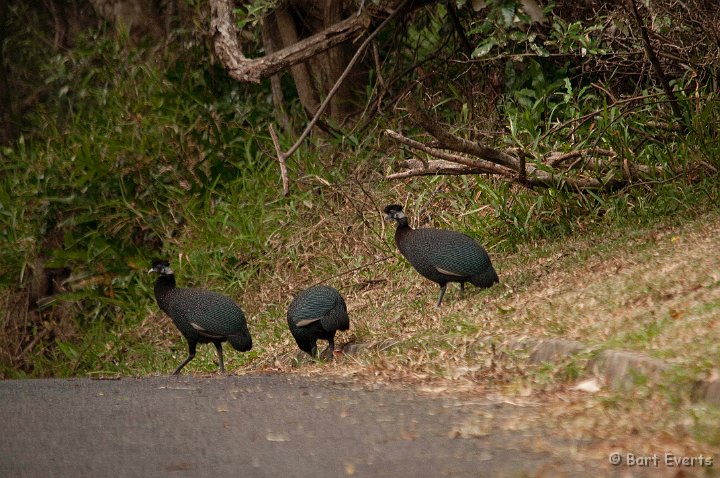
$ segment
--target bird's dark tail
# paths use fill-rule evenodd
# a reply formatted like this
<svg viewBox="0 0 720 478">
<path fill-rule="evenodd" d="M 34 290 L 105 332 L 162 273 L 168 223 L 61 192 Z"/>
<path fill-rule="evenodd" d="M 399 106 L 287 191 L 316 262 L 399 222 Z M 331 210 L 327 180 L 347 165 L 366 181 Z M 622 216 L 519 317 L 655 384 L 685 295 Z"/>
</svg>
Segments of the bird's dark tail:
<svg viewBox="0 0 720 478">
<path fill-rule="evenodd" d="M 499 283 L 499 277 L 494 269 L 491 264 L 482 274 L 475 275 L 471 280 L 472 284 L 477 287 L 486 288 L 490 287 L 496 283 Z"/>
<path fill-rule="evenodd" d="M 249 333 L 244 334 L 232 335 L 228 335 L 228 341 L 232 347 L 239 351 L 243 352 L 248 351 L 252 349 L 252 339 Z"/>
</svg>

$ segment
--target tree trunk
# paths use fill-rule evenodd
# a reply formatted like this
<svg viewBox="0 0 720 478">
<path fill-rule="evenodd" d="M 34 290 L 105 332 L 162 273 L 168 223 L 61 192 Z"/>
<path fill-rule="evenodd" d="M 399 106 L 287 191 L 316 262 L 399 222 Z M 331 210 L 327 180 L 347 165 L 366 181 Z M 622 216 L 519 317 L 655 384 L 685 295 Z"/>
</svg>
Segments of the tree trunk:
<svg viewBox="0 0 720 478">
<path fill-rule="evenodd" d="M 349 17 L 356 14 L 355 5 L 348 2 L 332 0 L 296 0 L 289 6 L 277 8 L 269 16 L 268 28 L 277 30 L 271 33 L 272 38 L 279 38 L 281 49 L 290 46 L 303 39 L 323 31 Z M 310 116 L 317 110 L 320 101 L 333 86 L 342 73 L 353 53 L 353 46 L 350 41 L 346 41 L 290 69 L 301 103 Z M 352 117 L 357 99 L 357 88 L 353 85 L 364 84 L 368 71 L 359 66 L 354 69 L 352 77 L 343 84 L 331 101 L 327 116 L 335 123 L 342 124 Z"/>
<path fill-rule="evenodd" d="M 319 105 L 319 97 L 313 86 L 313 82 L 307 62 L 303 62 L 294 66 L 290 69 L 298 94 L 301 103 L 307 111 L 309 115 L 313 115 L 317 110 Z M 288 8 L 284 6 L 277 9 L 270 15 L 275 18 L 277 27 L 277 33 L 281 41 L 282 48 L 296 43 L 300 40 L 296 27 L 295 22 Z"/>
<path fill-rule="evenodd" d="M 270 77 L 272 97 L 273 101 L 275 117 L 285 132 L 291 136 L 295 136 L 292 123 L 287 114 L 281 82 L 281 74 L 275 74 Z M 268 15 L 262 22 L 262 37 L 264 48 L 267 54 L 271 54 L 279 50 L 279 41 L 275 36 L 277 29 L 272 15 Z"/>
<path fill-rule="evenodd" d="M 347 52 L 347 43 L 344 43 L 329 50 L 319 58 L 322 66 L 322 82 L 319 86 L 321 91 L 325 92 L 329 91 L 342 73 L 349 59 Z M 339 122 L 344 121 L 349 115 L 351 111 L 349 100 L 354 96 L 349 81 L 345 81 L 331 100 L 329 114 L 331 118 Z M 341 20 L 342 10 L 341 2 L 337 2 L 333 0 L 321 0 L 323 15 L 323 26 L 326 28 Z"/>
</svg>

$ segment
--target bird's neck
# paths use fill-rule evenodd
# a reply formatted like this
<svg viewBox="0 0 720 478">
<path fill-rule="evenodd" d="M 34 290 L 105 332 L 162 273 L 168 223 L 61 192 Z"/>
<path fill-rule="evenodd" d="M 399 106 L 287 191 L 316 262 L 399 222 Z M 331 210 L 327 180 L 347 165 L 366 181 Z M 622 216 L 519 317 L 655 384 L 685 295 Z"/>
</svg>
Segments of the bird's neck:
<svg viewBox="0 0 720 478">
<path fill-rule="evenodd" d="M 171 275 L 163 275 L 158 278 L 155 284 L 154 288 L 154 292 L 157 297 L 162 297 L 168 292 L 176 287 L 176 283 L 174 275 L 170 274 Z"/>
<path fill-rule="evenodd" d="M 413 230 L 409 225 L 407 218 L 402 218 L 397 221 L 397 226 L 395 234 L 396 239 L 397 239 L 407 234 Z"/>
</svg>

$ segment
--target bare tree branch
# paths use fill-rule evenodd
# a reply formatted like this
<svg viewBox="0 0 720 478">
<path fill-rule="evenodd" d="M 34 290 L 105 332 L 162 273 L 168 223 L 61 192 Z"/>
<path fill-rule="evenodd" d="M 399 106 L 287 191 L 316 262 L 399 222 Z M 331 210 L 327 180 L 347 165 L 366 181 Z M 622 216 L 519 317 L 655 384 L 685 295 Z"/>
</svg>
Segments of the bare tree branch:
<svg viewBox="0 0 720 478">
<path fill-rule="evenodd" d="M 402 162 L 400 165 L 408 170 L 390 174 L 385 177 L 389 180 L 402 179 L 410 177 L 430 175 L 455 175 L 480 174 L 484 171 L 455 163 L 450 161 L 442 160 L 430 160 L 426 166 L 422 161 L 417 159 L 410 159 Z"/>
<path fill-rule="evenodd" d="M 578 150 L 565 153 L 559 153 L 555 152 L 548 155 L 545 162 L 552 167 L 556 167 L 569 160 L 578 158 L 587 155 L 600 155 L 614 157 L 617 155 L 614 151 L 597 148 L 587 148 L 589 149 Z"/>
<path fill-rule="evenodd" d="M 599 189 L 612 190 L 627 185 L 627 180 L 621 177 L 604 180 L 593 178 L 578 178 L 560 174 L 553 174 L 539 170 L 535 170 L 535 177 L 525 178 L 525 183 L 517 182 L 529 188 L 536 187 L 555 187 L 574 190 Z M 387 175 L 385 179 L 392 180 L 403 179 L 411 177 L 431 175 L 454 175 L 483 174 L 488 172 L 480 169 L 458 164 L 444 160 L 431 160 L 426 167 L 420 160 L 412 159 L 401 162 L 402 167 L 409 168 L 405 171 Z M 515 172 L 501 176 L 514 180 L 517 176 Z"/>
<path fill-rule="evenodd" d="M 232 8 L 230 0 L 210 0 L 211 12 L 211 30 L 214 36 L 216 53 L 232 78 L 245 82 L 259 83 L 262 79 L 289 68 L 331 48 L 366 31 L 370 24 L 370 17 L 365 14 L 355 15 L 332 26 L 321 32 L 280 50 L 260 58 L 250 59 L 244 56 L 242 49 L 237 39 L 237 29 L 232 20 Z"/>
</svg>

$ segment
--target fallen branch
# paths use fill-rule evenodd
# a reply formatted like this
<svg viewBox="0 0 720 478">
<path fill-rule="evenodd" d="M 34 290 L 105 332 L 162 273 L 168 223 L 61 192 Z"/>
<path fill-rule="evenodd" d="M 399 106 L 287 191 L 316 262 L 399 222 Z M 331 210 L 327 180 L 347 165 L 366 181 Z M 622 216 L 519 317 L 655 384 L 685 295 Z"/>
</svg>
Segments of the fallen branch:
<svg viewBox="0 0 720 478">
<path fill-rule="evenodd" d="M 425 164 L 421 161 L 417 159 L 410 159 L 402 162 L 401 165 L 407 169 L 406 171 L 386 175 L 386 179 L 391 180 L 402 179 L 410 177 L 433 175 L 456 175 L 479 174 L 484 173 L 485 171 L 444 160 L 432 160 Z"/>
<path fill-rule="evenodd" d="M 573 151 L 566 153 L 552 153 L 547 156 L 546 164 L 555 168 L 571 159 L 576 159 L 567 169 L 577 169 L 585 171 L 617 171 L 617 166 L 612 164 L 608 161 L 597 156 L 606 156 L 609 160 L 614 161 L 618 159 L 616 151 L 599 148 L 589 148 L 581 150 Z M 627 158 L 623 158 L 623 168 L 627 180 L 636 180 L 639 173 L 646 175 L 660 175 L 665 171 L 663 167 L 637 164 L 630 163 Z"/>
<path fill-rule="evenodd" d="M 521 154 L 519 158 L 520 162 L 520 163 L 518 171 L 518 182 L 521 184 L 526 184 L 527 182 L 527 175 L 526 156 Z"/>
<path fill-rule="evenodd" d="M 424 109 L 412 98 L 406 103 L 413 120 L 441 143 L 446 148 L 455 151 L 471 155 L 516 171 L 518 171 L 519 165 L 518 159 L 514 157 L 495 149 L 483 146 L 479 144 L 454 135 L 446 130 L 430 117 Z"/>
<path fill-rule="evenodd" d="M 529 188 L 538 187 L 554 187 L 573 190 L 594 189 L 614 190 L 639 179 L 640 174 L 652 176 L 663 173 L 664 169 L 660 167 L 633 164 L 626 158 L 618 164 L 616 151 L 594 147 L 566 153 L 552 153 L 547 155 L 546 163 L 520 148 L 501 151 L 457 136 L 435 121 L 412 97 L 406 104 L 412 120 L 437 140 L 428 145 L 411 139 L 391 130 L 385 130 L 389 137 L 416 150 L 422 151 L 440 159 L 424 163 L 420 161 L 407 161 L 403 164 L 409 170 L 388 175 L 387 180 L 434 174 L 473 174 L 486 173 L 504 177 Z M 576 160 L 560 172 L 556 167 L 572 159 Z M 447 161 L 454 163 L 461 166 L 450 166 Z M 575 171 L 575 176 L 568 175 L 570 170 Z M 450 153 L 444 150 L 452 151 L 461 155 Z M 609 157 L 608 161 L 600 157 Z"/>
<path fill-rule="evenodd" d="M 384 132 L 389 137 L 414 149 L 419 150 L 446 161 L 466 166 L 471 169 L 476 173 L 498 174 L 503 176 L 512 177 L 513 173 L 511 169 L 496 165 L 486 160 L 469 158 L 457 155 L 433 148 L 388 129 Z M 445 167 L 436 166 L 442 169 L 449 169 Z"/>
<path fill-rule="evenodd" d="M 547 156 L 546 164 L 552 167 L 556 167 L 569 160 L 589 155 L 599 155 L 612 157 L 616 157 L 617 155 L 614 151 L 597 148 L 590 148 L 586 149 L 574 151 L 566 153 L 552 153 Z"/>
<path fill-rule="evenodd" d="M 285 197 L 289 194 L 289 182 L 286 162 L 286 158 L 282 151 L 278 138 L 272 124 L 270 124 L 269 129 L 270 134 L 277 154 L 280 165 L 281 176 L 283 187 L 283 191 Z"/>
<path fill-rule="evenodd" d="M 628 182 L 623 178 L 615 178 L 607 180 L 602 180 L 595 178 L 576 178 L 554 173 L 550 173 L 532 168 L 534 176 L 530 178 L 526 177 L 524 184 L 514 172 L 510 177 L 502 175 L 507 178 L 514 180 L 526 187 L 553 187 L 576 190 L 597 189 L 604 189 L 613 190 L 624 186 Z M 432 160 L 428 162 L 427 166 L 417 159 L 410 159 L 402 163 L 408 170 L 387 175 L 385 179 L 392 180 L 403 179 L 411 177 L 433 175 L 454 175 L 485 174 L 485 171 L 467 166 L 454 164 L 450 161 L 440 160 Z"/>
</svg>

